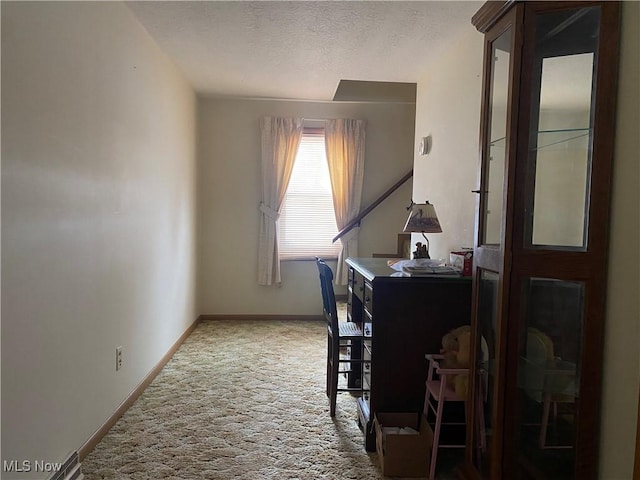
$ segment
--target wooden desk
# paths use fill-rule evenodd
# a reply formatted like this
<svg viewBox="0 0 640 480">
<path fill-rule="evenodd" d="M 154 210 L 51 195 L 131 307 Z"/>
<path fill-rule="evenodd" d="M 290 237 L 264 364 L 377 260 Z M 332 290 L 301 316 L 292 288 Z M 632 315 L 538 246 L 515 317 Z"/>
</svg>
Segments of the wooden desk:
<svg viewBox="0 0 640 480">
<path fill-rule="evenodd" d="M 471 299 L 471 278 L 433 275 L 434 276 L 405 277 L 391 276 L 395 273 L 387 264 L 387 259 L 375 258 L 349 258 L 348 316 L 351 321 L 364 322 L 365 332 L 361 348 L 355 348 L 351 355 L 364 357 L 362 379 L 356 377 L 349 379 L 352 385 L 362 384 L 365 391 L 358 401 L 358 418 L 365 432 L 365 446 L 368 451 L 375 451 L 375 433 L 372 429 L 375 412 L 422 412 L 428 366 L 425 357 L 425 353 L 436 353 L 440 352 L 442 336 L 453 328 L 470 323 Z"/>
</svg>

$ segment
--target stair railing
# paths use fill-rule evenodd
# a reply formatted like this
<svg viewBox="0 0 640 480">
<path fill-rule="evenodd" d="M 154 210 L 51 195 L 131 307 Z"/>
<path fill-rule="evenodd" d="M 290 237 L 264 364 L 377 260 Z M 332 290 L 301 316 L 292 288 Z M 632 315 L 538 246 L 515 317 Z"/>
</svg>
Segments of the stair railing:
<svg viewBox="0 0 640 480">
<path fill-rule="evenodd" d="M 363 210 L 341 230 L 337 234 L 332 241 L 334 243 L 353 228 L 359 225 L 362 219 L 367 215 L 410 178 L 413 176 L 413 169 L 412 169 L 367 207 Z"/>
</svg>

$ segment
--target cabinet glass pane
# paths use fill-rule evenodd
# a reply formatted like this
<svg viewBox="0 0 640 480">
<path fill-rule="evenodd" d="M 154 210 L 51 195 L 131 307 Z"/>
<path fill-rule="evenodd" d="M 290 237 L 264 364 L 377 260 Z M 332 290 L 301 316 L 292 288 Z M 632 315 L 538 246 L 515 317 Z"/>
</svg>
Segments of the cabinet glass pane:
<svg viewBox="0 0 640 480">
<path fill-rule="evenodd" d="M 496 365 L 496 351 L 495 347 L 497 326 L 498 296 L 498 288 L 499 274 L 490 271 L 482 270 L 478 286 L 478 293 L 477 339 L 475 364 L 478 377 L 476 381 L 479 387 L 475 389 L 476 423 L 474 430 L 474 448 L 473 453 L 474 463 L 477 469 L 484 474 L 489 474 L 493 425 L 492 409 L 494 392 Z"/>
<path fill-rule="evenodd" d="M 483 187 L 485 193 L 484 224 L 482 244 L 500 245 L 501 235 L 501 225 L 503 198 L 503 191 L 506 151 L 507 108 L 511 39 L 511 29 L 508 29 L 492 43 L 491 86 L 487 121 L 488 129 L 487 161 L 485 161 L 485 177 Z"/>
<path fill-rule="evenodd" d="M 574 479 L 575 461 L 576 407 L 579 395 L 581 343 L 582 339 L 584 302 L 584 283 L 544 278 L 529 278 L 524 281 L 522 290 L 523 326 L 519 345 L 517 427 L 517 467 L 523 478 L 541 478 Z"/>
<path fill-rule="evenodd" d="M 533 96 L 527 177 L 527 246 L 558 247 L 582 250 L 586 248 L 588 209 L 591 167 L 591 150 L 593 117 L 594 63 L 596 59 L 600 11 L 598 6 L 538 15 L 536 19 L 536 49 L 533 61 Z"/>
</svg>

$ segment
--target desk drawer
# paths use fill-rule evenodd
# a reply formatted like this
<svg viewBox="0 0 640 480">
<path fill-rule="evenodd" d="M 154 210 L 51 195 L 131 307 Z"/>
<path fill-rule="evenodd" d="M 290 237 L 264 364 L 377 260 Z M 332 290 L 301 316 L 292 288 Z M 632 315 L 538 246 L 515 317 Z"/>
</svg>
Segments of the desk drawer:
<svg viewBox="0 0 640 480">
<path fill-rule="evenodd" d="M 372 356 L 371 339 L 365 339 L 362 344 L 363 374 L 363 390 L 371 390 L 371 364 Z"/>
<path fill-rule="evenodd" d="M 365 308 L 367 312 L 369 312 L 372 316 L 373 312 L 373 288 L 368 282 L 364 284 L 364 296 L 362 299 Z"/>
<path fill-rule="evenodd" d="M 373 323 L 372 316 L 370 312 L 368 310 L 364 309 L 363 324 L 364 322 L 363 329 L 364 329 L 363 334 L 365 338 L 371 339 L 373 335 L 372 329 Z"/>
<path fill-rule="evenodd" d="M 372 338 L 372 321 L 369 313 L 365 311 L 366 315 L 364 320 L 363 335 L 364 337 L 370 339 Z"/>
<path fill-rule="evenodd" d="M 364 363 L 363 366 L 363 391 L 370 391 L 371 389 L 371 364 L 369 363 Z"/>
<path fill-rule="evenodd" d="M 364 302 L 364 297 L 365 281 L 363 275 L 355 271 L 354 270 L 353 280 L 351 284 L 352 286 L 352 290 L 354 295 L 359 298 L 361 302 Z"/>
<path fill-rule="evenodd" d="M 363 360 L 371 362 L 372 354 L 371 339 L 365 339 L 363 342 Z"/>
</svg>

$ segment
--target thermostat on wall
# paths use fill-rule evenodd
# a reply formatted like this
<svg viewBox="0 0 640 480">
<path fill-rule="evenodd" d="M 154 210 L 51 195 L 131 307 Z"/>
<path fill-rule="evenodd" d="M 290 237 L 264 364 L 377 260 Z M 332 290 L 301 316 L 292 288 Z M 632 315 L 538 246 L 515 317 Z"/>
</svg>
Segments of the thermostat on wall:
<svg viewBox="0 0 640 480">
<path fill-rule="evenodd" d="M 428 154 L 430 152 L 431 146 L 431 136 L 425 136 L 427 137 L 422 137 L 421 142 L 420 140 L 418 151 L 419 149 L 419 155 L 423 156 Z"/>
</svg>

